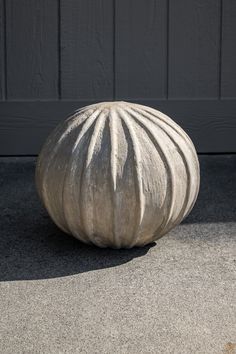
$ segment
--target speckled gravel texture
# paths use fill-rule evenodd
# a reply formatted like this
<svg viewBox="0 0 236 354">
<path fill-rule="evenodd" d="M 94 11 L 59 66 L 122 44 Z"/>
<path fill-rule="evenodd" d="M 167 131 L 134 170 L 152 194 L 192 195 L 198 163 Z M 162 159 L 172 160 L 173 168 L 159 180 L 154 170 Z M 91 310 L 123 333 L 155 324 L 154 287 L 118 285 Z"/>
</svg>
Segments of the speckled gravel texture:
<svg viewBox="0 0 236 354">
<path fill-rule="evenodd" d="M 184 222 L 154 244 L 144 248 L 137 248 L 130 250 L 117 250 L 101 249 L 86 246 L 56 228 L 41 205 L 35 190 L 34 181 L 35 158 L 0 158 L 0 202 L 1 206 L 0 231 L 0 354 L 41 353 L 137 354 L 141 353 L 212 354 L 236 354 L 236 155 L 201 155 L 200 159 L 201 169 L 201 188 L 199 198 L 192 212 Z"/>
</svg>

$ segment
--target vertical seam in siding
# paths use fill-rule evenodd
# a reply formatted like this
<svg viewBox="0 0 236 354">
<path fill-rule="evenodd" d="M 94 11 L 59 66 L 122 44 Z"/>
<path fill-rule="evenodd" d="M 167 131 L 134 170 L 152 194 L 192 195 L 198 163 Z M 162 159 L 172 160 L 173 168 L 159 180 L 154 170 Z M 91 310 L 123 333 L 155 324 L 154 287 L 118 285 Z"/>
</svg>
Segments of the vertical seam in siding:
<svg viewBox="0 0 236 354">
<path fill-rule="evenodd" d="M 7 84 L 7 34 L 6 15 L 7 14 L 6 7 L 6 1 L 8 0 L 3 0 L 3 18 L 4 16 L 3 23 L 3 42 L 4 40 L 3 47 L 4 52 L 3 57 L 3 76 L 4 74 L 3 81 L 4 85 L 3 86 L 3 100 L 7 100 L 8 85 Z"/>
<path fill-rule="evenodd" d="M 116 99 L 116 0 L 113 0 L 113 101 L 117 100 Z"/>
<path fill-rule="evenodd" d="M 61 0 L 58 0 L 58 98 L 60 101 L 61 97 Z"/>
<path fill-rule="evenodd" d="M 168 101 L 169 93 L 169 0 L 166 0 L 166 98 Z"/>
<path fill-rule="evenodd" d="M 222 73 L 222 45 L 223 27 L 223 0 L 218 0 L 220 1 L 219 20 L 219 56 L 218 79 L 219 77 L 218 83 L 219 87 L 218 88 L 218 97 L 219 101 L 221 99 L 221 95 Z"/>
</svg>

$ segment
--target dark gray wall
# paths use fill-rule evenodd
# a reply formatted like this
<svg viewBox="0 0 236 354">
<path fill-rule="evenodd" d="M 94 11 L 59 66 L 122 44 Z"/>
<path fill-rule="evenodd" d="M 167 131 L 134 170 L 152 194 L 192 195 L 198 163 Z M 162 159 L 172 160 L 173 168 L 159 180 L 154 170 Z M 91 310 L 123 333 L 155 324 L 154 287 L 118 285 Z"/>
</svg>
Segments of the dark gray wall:
<svg viewBox="0 0 236 354">
<path fill-rule="evenodd" d="M 236 0 L 230 0 L 19 0 L 0 0 L 0 154 L 36 154 L 51 129 L 74 109 L 90 103 L 105 100 L 128 100 L 138 102 L 158 108 L 168 114 L 186 130 L 193 140 L 199 152 L 236 152 Z"/>
</svg>

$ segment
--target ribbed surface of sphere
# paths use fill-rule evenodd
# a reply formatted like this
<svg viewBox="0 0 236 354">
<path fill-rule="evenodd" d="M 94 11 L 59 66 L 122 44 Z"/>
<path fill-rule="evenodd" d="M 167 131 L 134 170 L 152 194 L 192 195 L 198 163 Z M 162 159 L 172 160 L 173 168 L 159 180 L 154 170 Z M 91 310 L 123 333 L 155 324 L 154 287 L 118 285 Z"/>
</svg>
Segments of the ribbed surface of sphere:
<svg viewBox="0 0 236 354">
<path fill-rule="evenodd" d="M 101 247 L 116 247 L 114 248 L 141 246 L 156 240 L 182 221 L 193 207 L 199 190 L 199 165 L 195 149 L 189 137 L 177 124 L 164 114 L 154 109 L 136 104 L 123 102 L 105 102 L 82 108 L 56 128 L 48 138 L 38 158 L 36 172 L 36 182 L 38 191 L 42 200 L 52 219 L 61 229 L 86 243 L 92 243 Z"/>
</svg>

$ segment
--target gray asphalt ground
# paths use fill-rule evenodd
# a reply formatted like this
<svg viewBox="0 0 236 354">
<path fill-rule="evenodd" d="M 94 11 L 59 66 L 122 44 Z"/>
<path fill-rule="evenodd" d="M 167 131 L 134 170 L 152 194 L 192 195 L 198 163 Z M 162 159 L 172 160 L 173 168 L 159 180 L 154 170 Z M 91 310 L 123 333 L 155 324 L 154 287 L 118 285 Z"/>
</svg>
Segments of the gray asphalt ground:
<svg viewBox="0 0 236 354">
<path fill-rule="evenodd" d="M 179 226 L 154 244 L 141 249 L 137 248 L 130 250 L 109 250 L 86 246 L 59 231 L 50 220 L 38 199 L 34 185 L 35 158 L 0 158 L 0 165 L 0 322 L 0 353 L 6 354 L 25 353 L 108 353 L 137 354 L 141 353 L 216 354 L 232 354 L 236 352 L 236 155 L 219 155 L 217 156 L 201 156 L 201 190 L 196 206 L 187 219 Z"/>
</svg>

